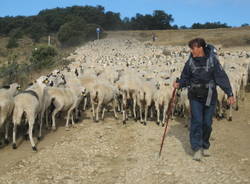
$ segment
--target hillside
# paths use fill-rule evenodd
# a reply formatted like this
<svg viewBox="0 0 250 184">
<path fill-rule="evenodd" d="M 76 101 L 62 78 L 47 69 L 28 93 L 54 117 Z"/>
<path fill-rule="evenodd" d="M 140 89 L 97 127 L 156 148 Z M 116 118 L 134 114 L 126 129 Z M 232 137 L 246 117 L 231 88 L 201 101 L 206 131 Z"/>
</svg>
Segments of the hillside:
<svg viewBox="0 0 250 184">
<path fill-rule="evenodd" d="M 195 37 L 203 37 L 208 42 L 219 45 L 223 47 L 239 47 L 243 46 L 246 47 L 250 47 L 250 27 L 243 27 L 241 28 L 231 28 L 209 29 L 194 29 L 176 30 L 172 30 L 138 31 L 109 31 L 109 36 L 113 37 L 118 36 L 131 36 L 136 38 L 142 41 L 147 41 L 152 40 L 152 33 L 155 33 L 157 37 L 155 44 L 158 45 L 186 45 L 188 41 Z"/>
</svg>

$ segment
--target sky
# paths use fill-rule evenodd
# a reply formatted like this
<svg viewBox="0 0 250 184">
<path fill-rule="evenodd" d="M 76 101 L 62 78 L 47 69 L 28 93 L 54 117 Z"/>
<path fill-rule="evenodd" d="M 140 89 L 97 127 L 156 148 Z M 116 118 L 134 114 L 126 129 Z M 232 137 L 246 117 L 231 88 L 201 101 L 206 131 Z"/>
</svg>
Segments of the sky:
<svg viewBox="0 0 250 184">
<path fill-rule="evenodd" d="M 26 16 L 38 14 L 41 10 L 45 9 L 49 9 L 59 7 L 66 7 L 76 5 L 84 6 L 89 5 L 93 6 L 100 5 L 105 7 L 105 11 L 109 11 L 118 12 L 121 14 L 121 18 L 128 17 L 132 17 L 136 15 L 136 13 L 145 14 L 152 14 L 154 10 L 163 10 L 167 13 L 172 15 L 174 19 L 173 25 L 176 24 L 180 26 L 184 25 L 189 27 L 194 23 L 216 22 L 219 21 L 222 23 L 226 23 L 231 26 L 239 26 L 245 23 L 250 24 L 250 0 L 0 0 L 0 17 L 9 16 L 13 16 L 22 15 Z"/>
</svg>

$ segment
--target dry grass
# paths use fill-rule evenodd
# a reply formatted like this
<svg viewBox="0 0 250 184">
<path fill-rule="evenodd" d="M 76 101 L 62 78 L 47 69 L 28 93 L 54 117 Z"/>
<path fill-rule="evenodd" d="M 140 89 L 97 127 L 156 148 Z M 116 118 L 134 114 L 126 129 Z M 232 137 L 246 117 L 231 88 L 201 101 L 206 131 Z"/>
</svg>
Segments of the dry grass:
<svg viewBox="0 0 250 184">
<path fill-rule="evenodd" d="M 10 66 L 10 64 L 14 61 L 18 64 L 30 64 L 30 58 L 33 50 L 41 45 L 47 44 L 47 37 L 42 38 L 39 43 L 33 43 L 33 42 L 30 38 L 26 37 L 24 37 L 20 39 L 18 39 L 18 44 L 19 46 L 17 48 L 7 49 L 6 46 L 8 42 L 9 37 L 0 37 L 0 68 L 6 66 Z M 41 75 L 49 73 L 50 71 L 63 65 L 64 63 L 65 62 L 61 59 L 69 55 L 76 48 L 60 48 L 59 44 L 55 36 L 51 36 L 51 43 L 57 50 L 59 54 L 56 58 L 56 64 L 54 65 L 50 68 L 45 68 L 38 71 L 39 70 L 33 71 L 22 71 L 18 70 L 18 73 L 20 73 L 20 79 L 17 79 L 18 83 L 21 79 L 23 85 L 24 84 L 28 84 L 28 83 Z M 4 77 L 0 79 L 0 86 L 6 83 L 6 78 L 8 81 L 8 79 L 7 75 L 4 79 Z"/>
<path fill-rule="evenodd" d="M 157 45 L 186 45 L 188 41 L 196 37 L 203 37 L 207 42 L 222 46 L 223 47 L 234 47 L 249 46 L 250 48 L 250 27 L 244 27 L 240 28 L 232 28 L 210 29 L 198 29 L 176 30 L 164 30 L 142 31 L 109 31 L 109 37 L 124 36 L 131 36 L 136 38 L 142 41 L 149 41 L 153 38 L 151 38 L 152 33 L 156 33 L 158 40 L 154 43 Z"/>
</svg>

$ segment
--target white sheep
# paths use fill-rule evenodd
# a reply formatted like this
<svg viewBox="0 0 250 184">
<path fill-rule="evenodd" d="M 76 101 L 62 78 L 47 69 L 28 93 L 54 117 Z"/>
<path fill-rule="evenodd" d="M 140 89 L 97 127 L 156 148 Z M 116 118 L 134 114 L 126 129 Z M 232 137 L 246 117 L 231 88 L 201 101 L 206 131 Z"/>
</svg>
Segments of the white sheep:
<svg viewBox="0 0 250 184">
<path fill-rule="evenodd" d="M 46 86 L 47 85 L 43 82 L 47 79 L 46 78 L 45 76 L 41 76 L 35 83 L 24 91 L 15 96 L 14 101 L 15 107 L 14 105 L 13 118 L 13 125 L 14 123 L 13 132 L 13 149 L 17 149 L 16 142 L 16 131 L 17 125 L 20 125 L 23 114 L 25 113 L 25 115 L 29 125 L 29 129 L 28 131 L 29 137 L 32 147 L 33 151 L 37 151 L 33 138 L 33 132 L 32 134 L 34 124 L 36 119 L 38 115 L 41 111 L 42 103 L 43 91 Z"/>
<path fill-rule="evenodd" d="M 9 123 L 8 121 L 6 122 L 7 119 L 10 118 L 11 115 L 13 111 L 14 107 L 14 95 L 16 95 L 18 90 L 20 90 L 20 85 L 16 83 L 14 83 L 6 87 L 0 88 L 0 128 L 5 124 L 5 143 L 7 144 L 9 143 L 8 138 L 8 133 Z"/>
<path fill-rule="evenodd" d="M 106 109 L 105 106 L 112 102 L 113 109 L 115 118 L 118 119 L 118 117 L 116 113 L 117 100 L 118 94 L 118 89 L 111 84 L 110 82 L 102 80 L 99 80 L 94 86 L 92 91 L 90 92 L 90 96 L 92 108 L 93 120 L 95 120 L 97 123 L 99 120 L 99 110 L 103 107 L 102 115 L 102 119 L 104 119 L 104 114 Z M 95 107 L 96 104 L 96 109 Z"/>
</svg>

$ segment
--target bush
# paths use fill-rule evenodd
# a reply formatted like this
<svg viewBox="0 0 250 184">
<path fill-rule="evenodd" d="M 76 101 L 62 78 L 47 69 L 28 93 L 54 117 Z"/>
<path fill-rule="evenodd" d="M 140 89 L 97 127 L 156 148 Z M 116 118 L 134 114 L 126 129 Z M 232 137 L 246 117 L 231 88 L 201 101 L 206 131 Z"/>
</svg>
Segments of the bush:
<svg viewBox="0 0 250 184">
<path fill-rule="evenodd" d="M 17 63 L 15 62 L 12 63 L 6 66 L 1 67 L 0 70 L 0 77 L 3 78 L 4 78 L 4 82 L 5 84 L 9 84 L 15 82 L 17 78 L 18 67 L 19 67 Z"/>
<path fill-rule="evenodd" d="M 32 65 L 31 67 L 35 69 L 38 69 L 47 68 L 53 65 L 55 61 L 55 57 L 57 54 L 57 52 L 55 48 L 51 46 L 42 46 L 33 50 L 32 55 L 30 59 L 30 61 Z"/>
<path fill-rule="evenodd" d="M 8 42 L 6 46 L 6 48 L 11 49 L 9 48 L 14 48 L 18 47 L 17 39 L 14 37 L 10 37 Z"/>
<path fill-rule="evenodd" d="M 63 46 L 73 46 L 77 45 L 86 40 L 87 32 L 87 28 L 85 20 L 81 18 L 78 18 L 73 21 L 66 23 L 60 27 L 58 34 L 58 39 Z"/>
</svg>

